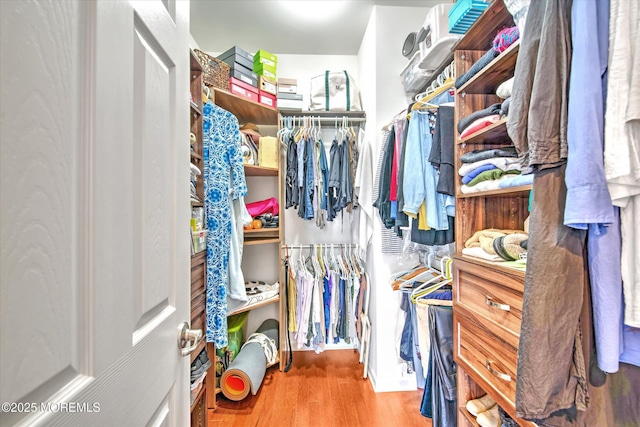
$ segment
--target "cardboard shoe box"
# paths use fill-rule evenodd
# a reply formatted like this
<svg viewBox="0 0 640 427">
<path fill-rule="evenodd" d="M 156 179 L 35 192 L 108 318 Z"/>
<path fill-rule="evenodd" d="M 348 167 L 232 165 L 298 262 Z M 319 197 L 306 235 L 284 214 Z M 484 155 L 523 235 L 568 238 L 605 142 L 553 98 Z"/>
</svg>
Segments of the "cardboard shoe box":
<svg viewBox="0 0 640 427">
<path fill-rule="evenodd" d="M 303 94 L 295 94 L 283 92 L 281 92 L 277 94 L 277 99 L 284 99 L 302 101 L 303 99 Z"/>
<path fill-rule="evenodd" d="M 266 64 L 254 64 L 254 68 L 253 69 L 255 73 L 259 75 L 263 75 L 274 80 L 276 79 L 276 67 L 273 67 Z"/>
<path fill-rule="evenodd" d="M 253 70 L 254 60 L 254 56 L 248 52 L 236 46 L 219 55 L 217 58 L 228 64 L 231 68 L 234 62 L 239 64 L 245 67 L 250 70 Z"/>
<path fill-rule="evenodd" d="M 296 79 L 286 78 L 278 78 L 277 82 L 278 84 L 278 93 L 289 93 L 296 94 L 298 89 L 297 86 L 297 81 Z"/>
<path fill-rule="evenodd" d="M 271 67 L 276 68 L 277 64 L 277 56 L 270 53 L 264 50 L 260 49 L 254 54 L 253 59 L 254 65 L 264 64 Z"/>
<path fill-rule="evenodd" d="M 229 89 L 231 93 L 241 96 L 255 102 L 259 102 L 259 93 L 257 88 L 247 84 L 244 82 L 233 77 L 231 77 L 229 81 L 230 85 Z"/>
<path fill-rule="evenodd" d="M 301 100 L 282 99 L 278 99 L 277 104 L 279 110 L 298 111 L 302 111 L 303 107 L 303 101 Z"/>
<path fill-rule="evenodd" d="M 252 70 L 248 69 L 240 64 L 236 63 L 232 63 L 234 64 L 230 67 L 230 76 L 242 81 L 248 84 L 257 88 L 258 86 L 258 76 Z"/>
<path fill-rule="evenodd" d="M 272 108 L 276 108 L 276 96 L 261 90 L 259 92 L 259 102 Z"/>
<path fill-rule="evenodd" d="M 273 95 L 277 95 L 277 86 L 276 81 L 268 78 L 269 77 L 263 76 L 259 76 L 259 84 L 258 86 L 260 90 L 264 91 Z"/>
</svg>

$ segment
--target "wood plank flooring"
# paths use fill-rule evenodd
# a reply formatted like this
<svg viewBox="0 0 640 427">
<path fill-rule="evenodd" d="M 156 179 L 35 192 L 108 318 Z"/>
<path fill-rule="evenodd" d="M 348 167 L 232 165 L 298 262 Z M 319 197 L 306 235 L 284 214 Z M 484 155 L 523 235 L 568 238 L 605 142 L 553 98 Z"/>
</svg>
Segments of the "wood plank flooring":
<svg viewBox="0 0 640 427">
<path fill-rule="evenodd" d="M 423 391 L 388 393 L 375 393 L 369 380 L 362 380 L 363 365 L 358 364 L 358 354 L 352 350 L 332 350 L 317 354 L 311 351 L 295 352 L 293 366 L 288 373 L 281 372 L 275 367 L 268 370 L 260 390 L 256 396 L 250 395 L 242 402 L 233 402 L 226 399 L 222 394 L 218 395 L 218 409 L 209 413 L 209 426 L 241 427 L 254 426 L 332 427 L 337 426 L 361 427 L 417 426 L 432 427 L 431 420 L 422 416 L 419 411 Z"/>
</svg>

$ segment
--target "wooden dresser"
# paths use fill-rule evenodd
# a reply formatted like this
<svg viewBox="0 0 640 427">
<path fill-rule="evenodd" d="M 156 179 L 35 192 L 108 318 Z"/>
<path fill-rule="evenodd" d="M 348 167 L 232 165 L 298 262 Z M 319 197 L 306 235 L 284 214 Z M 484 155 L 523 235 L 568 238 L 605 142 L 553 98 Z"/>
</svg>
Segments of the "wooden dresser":
<svg viewBox="0 0 640 427">
<path fill-rule="evenodd" d="M 517 357 L 524 285 L 524 272 L 495 263 L 462 255 L 464 244 L 476 231 L 491 228 L 521 230 L 528 215 L 527 206 L 531 186 L 514 187 L 470 194 L 460 193 L 461 181 L 458 175 L 456 182 L 456 251 L 453 264 L 454 282 L 454 357 L 458 367 L 458 426 L 478 426 L 475 418 L 464 407 L 468 400 L 488 394 L 513 418 L 522 426 L 534 426 L 535 424 L 515 418 L 515 392 L 517 368 Z M 475 111 L 503 101 L 494 94 L 498 85 L 513 76 L 520 44 L 519 40 L 455 92 L 455 123 Z M 495 0 L 478 19 L 454 48 L 455 74 L 460 77 L 491 48 L 493 39 L 499 30 L 513 26 L 514 21 L 501 0 Z M 513 144 L 506 133 L 506 118 L 461 140 L 456 129 L 455 170 L 461 167 L 460 156 L 471 150 L 505 147 Z"/>
</svg>

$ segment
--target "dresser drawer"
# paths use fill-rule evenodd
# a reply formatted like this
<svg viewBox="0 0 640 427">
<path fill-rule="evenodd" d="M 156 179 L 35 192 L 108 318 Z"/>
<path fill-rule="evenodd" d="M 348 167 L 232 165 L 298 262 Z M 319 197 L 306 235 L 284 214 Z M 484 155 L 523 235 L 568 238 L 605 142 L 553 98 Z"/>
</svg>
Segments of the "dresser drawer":
<svg viewBox="0 0 640 427">
<path fill-rule="evenodd" d="M 488 327 L 466 316 L 463 310 L 454 311 L 455 358 L 457 363 L 463 367 L 479 384 L 483 389 L 492 388 L 513 406 L 515 402 L 517 355 L 518 338 L 504 330 L 490 331 Z"/>
<path fill-rule="evenodd" d="M 523 278 L 490 270 L 482 266 L 456 259 L 454 263 L 454 298 L 455 304 L 479 315 L 519 336 L 522 315 L 523 285 Z"/>
</svg>

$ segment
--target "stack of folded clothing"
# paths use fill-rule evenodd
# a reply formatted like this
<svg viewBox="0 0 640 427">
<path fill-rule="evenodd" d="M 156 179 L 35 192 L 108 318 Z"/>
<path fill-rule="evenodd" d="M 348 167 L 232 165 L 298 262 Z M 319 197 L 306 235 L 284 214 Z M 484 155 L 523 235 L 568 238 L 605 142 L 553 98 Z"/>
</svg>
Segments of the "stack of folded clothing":
<svg viewBox="0 0 640 427">
<path fill-rule="evenodd" d="M 470 238 L 465 243 L 465 248 L 462 249 L 462 254 L 495 262 L 512 261 L 518 260 L 526 255 L 527 249 L 528 234 L 520 230 L 508 230 L 487 229 L 478 231 Z"/>
<path fill-rule="evenodd" d="M 514 146 L 509 147 L 478 150 L 465 153 L 460 158 L 462 165 L 458 172 L 462 179 L 461 193 L 466 194 L 522 185 L 526 185 L 532 182 L 532 175 L 520 176 L 521 172 L 521 166 Z"/>
<path fill-rule="evenodd" d="M 487 52 L 477 61 L 476 61 L 466 73 L 456 79 L 454 87 L 459 88 L 469 81 L 500 54 L 513 44 L 519 37 L 519 31 L 517 27 L 512 27 L 501 30 L 494 39 L 492 48 Z"/>
<path fill-rule="evenodd" d="M 508 115 L 510 103 L 510 97 L 501 103 L 497 103 L 492 105 L 487 108 L 480 110 L 474 112 L 460 120 L 457 125 L 457 129 L 460 134 L 461 139 L 481 130 L 497 122 Z"/>
</svg>

